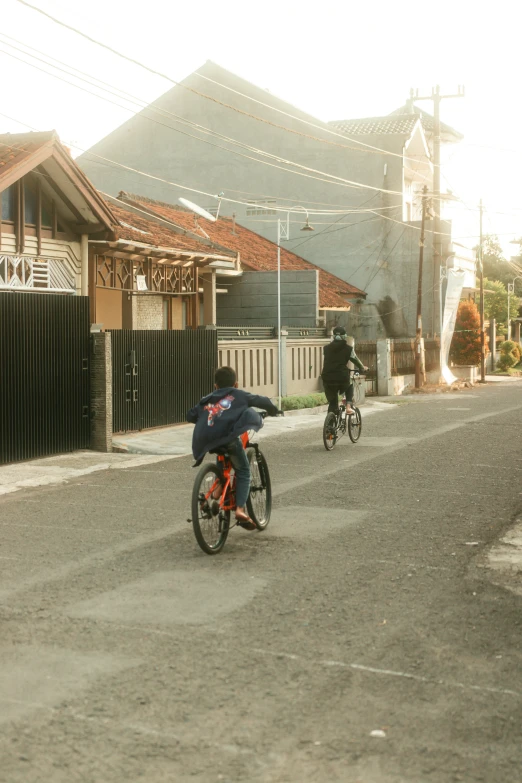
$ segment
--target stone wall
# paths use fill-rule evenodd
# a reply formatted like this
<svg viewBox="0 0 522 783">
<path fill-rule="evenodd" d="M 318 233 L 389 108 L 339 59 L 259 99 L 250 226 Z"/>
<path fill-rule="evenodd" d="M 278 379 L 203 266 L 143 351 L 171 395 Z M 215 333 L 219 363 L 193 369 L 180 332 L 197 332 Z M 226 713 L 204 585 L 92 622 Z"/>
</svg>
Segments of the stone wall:
<svg viewBox="0 0 522 783">
<path fill-rule="evenodd" d="M 112 365 L 111 336 L 110 332 L 102 332 L 91 335 L 91 449 L 104 452 L 112 452 Z"/>
<path fill-rule="evenodd" d="M 139 295 L 134 297 L 135 312 L 135 329 L 142 330 L 160 330 L 164 328 L 164 304 L 162 296 L 155 296 Z"/>
</svg>

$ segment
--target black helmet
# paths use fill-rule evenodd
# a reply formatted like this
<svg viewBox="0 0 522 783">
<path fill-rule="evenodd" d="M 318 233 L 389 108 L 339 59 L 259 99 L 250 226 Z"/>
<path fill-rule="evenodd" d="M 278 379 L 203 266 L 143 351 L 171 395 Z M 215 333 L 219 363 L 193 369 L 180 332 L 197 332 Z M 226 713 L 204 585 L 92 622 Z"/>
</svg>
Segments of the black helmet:
<svg viewBox="0 0 522 783">
<path fill-rule="evenodd" d="M 347 336 L 346 329 L 342 326 L 338 326 L 334 328 L 333 333 L 334 340 L 346 340 Z"/>
</svg>

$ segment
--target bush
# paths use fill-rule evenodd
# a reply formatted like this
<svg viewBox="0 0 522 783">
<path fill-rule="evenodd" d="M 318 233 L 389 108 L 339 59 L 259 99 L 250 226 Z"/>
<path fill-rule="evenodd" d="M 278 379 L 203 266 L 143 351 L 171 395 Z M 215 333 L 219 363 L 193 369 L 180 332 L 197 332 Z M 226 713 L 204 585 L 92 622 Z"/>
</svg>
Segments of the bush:
<svg viewBox="0 0 522 783">
<path fill-rule="evenodd" d="M 456 365 L 476 365 L 480 364 L 481 354 L 480 317 L 478 309 L 475 303 L 470 300 L 466 300 L 459 303 L 454 332 L 450 349 L 450 359 Z"/>
<path fill-rule="evenodd" d="M 281 404 L 282 410 L 286 411 L 303 409 L 317 407 L 326 403 L 327 401 L 325 395 L 321 393 L 316 393 L 314 394 L 301 396 L 299 395 L 294 395 L 282 398 Z"/>
<path fill-rule="evenodd" d="M 518 364 L 521 358 L 521 350 L 519 345 L 513 341 L 509 340 L 500 344 L 499 348 L 500 352 L 500 356 L 497 362 L 497 368 L 503 371 L 505 371 L 513 367 Z"/>
</svg>

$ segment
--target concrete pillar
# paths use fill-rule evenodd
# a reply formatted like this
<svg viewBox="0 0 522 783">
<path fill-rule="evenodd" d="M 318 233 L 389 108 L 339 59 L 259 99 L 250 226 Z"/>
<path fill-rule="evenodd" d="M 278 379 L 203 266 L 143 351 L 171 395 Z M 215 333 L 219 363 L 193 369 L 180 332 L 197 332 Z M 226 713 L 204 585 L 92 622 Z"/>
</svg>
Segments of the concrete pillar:
<svg viewBox="0 0 522 783">
<path fill-rule="evenodd" d="M 216 325 L 217 320 L 216 303 L 216 272 L 212 270 L 210 274 L 206 274 L 201 278 L 203 285 L 204 325 Z"/>
<path fill-rule="evenodd" d="M 112 424 L 113 420 L 112 413 L 113 396 L 112 391 L 112 369 L 111 336 L 110 331 L 91 334 L 91 449 L 103 452 L 112 452 Z"/>
<path fill-rule="evenodd" d="M 513 338 L 512 338 L 516 343 L 520 344 L 521 334 L 521 325 L 519 321 L 515 321 L 514 323 L 513 321 Z"/>
<path fill-rule="evenodd" d="M 287 354 L 288 352 L 287 343 L 288 331 L 286 327 L 282 327 L 281 330 L 281 363 L 282 381 L 281 386 L 282 390 L 281 392 L 283 397 L 287 396 L 288 382 L 288 358 Z"/>
<path fill-rule="evenodd" d="M 377 359 L 377 394 L 380 396 L 388 396 L 391 392 L 392 387 L 391 384 L 392 380 L 391 365 L 391 347 L 389 339 L 381 339 L 376 341 Z"/>
</svg>

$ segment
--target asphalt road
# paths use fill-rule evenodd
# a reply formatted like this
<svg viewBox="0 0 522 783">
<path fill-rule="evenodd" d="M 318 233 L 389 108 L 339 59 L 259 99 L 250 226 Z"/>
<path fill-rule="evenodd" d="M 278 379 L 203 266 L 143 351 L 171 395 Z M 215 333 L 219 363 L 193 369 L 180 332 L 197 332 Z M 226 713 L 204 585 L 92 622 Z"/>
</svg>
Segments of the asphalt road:
<svg viewBox="0 0 522 783">
<path fill-rule="evenodd" d="M 402 403 L 367 419 L 358 445 L 342 440 L 331 454 L 323 451 L 320 424 L 262 441 L 272 473 L 275 492 L 274 515 L 265 533 L 233 530 L 222 554 L 211 558 L 200 552 L 187 522 L 194 473 L 187 458 L 85 476 L 64 485 L 25 490 L 0 498 L 0 782 L 5 783 L 101 783 L 246 781 L 256 783 L 447 783 L 451 781 L 504 783 L 522 780 L 522 599 L 490 583 L 481 564 L 486 549 L 516 519 L 521 507 L 522 385 L 512 383 Z"/>
</svg>

